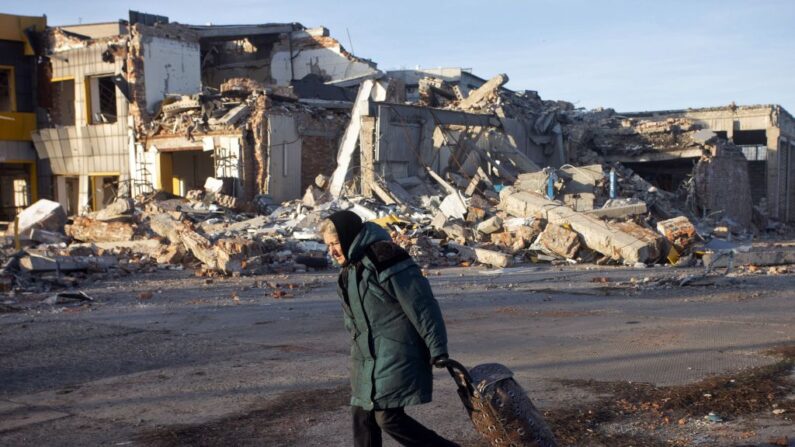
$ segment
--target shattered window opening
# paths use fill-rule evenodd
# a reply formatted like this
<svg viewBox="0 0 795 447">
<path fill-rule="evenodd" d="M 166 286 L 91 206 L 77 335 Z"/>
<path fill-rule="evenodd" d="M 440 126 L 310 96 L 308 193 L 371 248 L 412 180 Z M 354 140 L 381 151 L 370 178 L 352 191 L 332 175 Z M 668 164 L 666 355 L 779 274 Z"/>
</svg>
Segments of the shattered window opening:
<svg viewBox="0 0 795 447">
<path fill-rule="evenodd" d="M 100 104 L 100 112 L 104 117 L 111 118 L 112 116 L 112 121 L 115 122 L 116 114 L 116 104 L 115 85 L 110 77 L 105 78 L 100 78 L 98 81 L 100 97 L 99 96 Z"/>
<path fill-rule="evenodd" d="M 766 132 L 763 128 L 757 130 L 735 130 L 733 133 L 733 140 L 734 144 L 742 146 L 767 146 L 767 139 Z"/>
<path fill-rule="evenodd" d="M 115 123 L 117 120 L 117 112 L 116 89 L 112 75 L 98 76 L 89 78 L 89 84 L 87 92 L 89 108 L 89 124 L 96 124 Z"/>
</svg>

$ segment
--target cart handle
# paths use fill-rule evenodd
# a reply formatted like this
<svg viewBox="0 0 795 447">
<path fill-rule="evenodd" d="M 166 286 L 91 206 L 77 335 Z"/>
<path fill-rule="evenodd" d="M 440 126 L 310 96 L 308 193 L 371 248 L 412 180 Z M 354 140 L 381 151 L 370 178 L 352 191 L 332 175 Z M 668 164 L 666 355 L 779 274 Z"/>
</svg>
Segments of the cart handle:
<svg viewBox="0 0 795 447">
<path fill-rule="evenodd" d="M 451 359 L 445 359 L 444 363 L 457 385 L 461 388 L 466 390 L 470 395 L 474 395 L 474 388 L 472 383 L 472 379 L 466 367 L 465 367 L 458 361 Z"/>
</svg>

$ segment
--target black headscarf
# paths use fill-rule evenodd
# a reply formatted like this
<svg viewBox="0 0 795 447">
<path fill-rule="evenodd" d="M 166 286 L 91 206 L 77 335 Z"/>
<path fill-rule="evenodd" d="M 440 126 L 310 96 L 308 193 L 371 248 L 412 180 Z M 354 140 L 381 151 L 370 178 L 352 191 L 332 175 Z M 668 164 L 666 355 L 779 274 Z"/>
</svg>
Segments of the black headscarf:
<svg viewBox="0 0 795 447">
<path fill-rule="evenodd" d="M 340 241 L 340 245 L 343 253 L 347 259 L 350 248 L 354 240 L 361 230 L 363 226 L 362 219 L 352 211 L 345 210 L 336 212 L 329 217 L 333 224 L 337 232 Z"/>
</svg>

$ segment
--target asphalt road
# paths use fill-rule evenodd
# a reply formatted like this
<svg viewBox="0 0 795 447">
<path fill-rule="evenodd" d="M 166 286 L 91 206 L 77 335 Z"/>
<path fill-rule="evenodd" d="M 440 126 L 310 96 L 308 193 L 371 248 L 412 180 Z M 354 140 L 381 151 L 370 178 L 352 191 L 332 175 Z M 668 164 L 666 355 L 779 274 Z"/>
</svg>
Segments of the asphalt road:
<svg viewBox="0 0 795 447">
<path fill-rule="evenodd" d="M 80 289 L 97 299 L 92 305 L 76 307 L 39 304 L 46 295 L 20 295 L 4 300 L 27 311 L 0 313 L 0 445 L 214 445 L 218 439 L 233 439 L 236 445 L 351 445 L 350 426 L 346 398 L 348 340 L 330 273 L 205 280 L 187 272 L 165 271 L 157 273 L 95 282 Z M 659 385 L 684 385 L 714 374 L 726 374 L 776 361 L 763 351 L 795 341 L 795 275 L 756 275 L 720 280 L 709 286 L 652 285 L 659 279 L 698 272 L 666 268 L 634 269 L 542 266 L 497 270 L 475 268 L 432 271 L 428 273 L 447 322 L 451 355 L 466 365 L 498 361 L 510 367 L 536 404 L 543 409 L 573 406 L 599 397 L 584 389 L 562 385 L 558 379 L 647 382 Z M 411 409 L 410 413 L 442 434 L 466 444 L 478 444 L 447 372 L 436 371 L 434 403 Z M 795 432 L 786 418 L 762 423 L 752 417 L 734 427 L 736 432 L 754 426 L 754 435 L 745 437 L 745 444 Z M 692 426 L 704 446 L 721 437 L 710 427 Z M 180 440 L 200 427 L 213 430 L 204 442 Z M 163 442 L 162 433 L 170 433 L 171 439 Z M 273 297 L 277 288 L 287 296 Z"/>
</svg>

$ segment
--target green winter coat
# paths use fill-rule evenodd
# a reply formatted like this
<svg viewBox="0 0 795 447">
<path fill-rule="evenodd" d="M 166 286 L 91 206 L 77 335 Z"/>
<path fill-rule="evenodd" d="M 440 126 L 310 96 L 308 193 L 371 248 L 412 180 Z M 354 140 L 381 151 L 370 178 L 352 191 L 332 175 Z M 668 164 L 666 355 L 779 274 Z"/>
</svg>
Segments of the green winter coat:
<svg viewBox="0 0 795 447">
<path fill-rule="evenodd" d="M 432 385 L 431 358 L 447 353 L 446 330 L 438 303 L 433 296 L 428 280 L 423 276 L 419 268 L 404 250 L 392 242 L 386 231 L 374 223 L 366 223 L 349 248 L 347 257 L 349 261 L 340 274 L 338 292 L 342 300 L 345 324 L 352 337 L 351 366 L 352 406 L 359 406 L 366 410 L 394 408 L 430 402 L 432 397 Z"/>
</svg>

